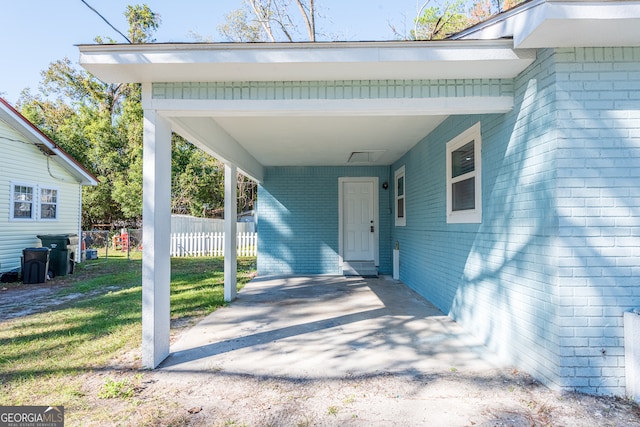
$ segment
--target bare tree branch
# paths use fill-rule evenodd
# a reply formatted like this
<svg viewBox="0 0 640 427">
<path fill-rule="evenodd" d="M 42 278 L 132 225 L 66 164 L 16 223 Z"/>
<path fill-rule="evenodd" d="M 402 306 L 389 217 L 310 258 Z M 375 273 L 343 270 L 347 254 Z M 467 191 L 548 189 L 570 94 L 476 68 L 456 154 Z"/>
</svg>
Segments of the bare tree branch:
<svg viewBox="0 0 640 427">
<path fill-rule="evenodd" d="M 246 0 L 251 7 L 255 16 L 257 20 L 263 28 L 265 32 L 269 38 L 271 42 L 276 42 L 271 26 L 270 13 L 269 13 L 271 1 L 268 2 L 267 7 L 263 7 L 259 0 Z"/>
<path fill-rule="evenodd" d="M 315 19 L 314 0 L 309 0 L 309 10 L 306 9 L 304 4 L 302 0 L 295 0 L 298 6 L 301 14 L 306 26 L 308 35 L 310 41 L 314 42 L 316 41 L 315 26 Z"/>
<path fill-rule="evenodd" d="M 426 0 L 423 4 L 418 10 L 417 8 L 417 13 L 414 25 L 414 37 L 417 41 L 418 37 L 418 30 L 419 18 L 421 17 L 424 10 L 427 6 L 429 4 L 430 0 Z"/>
<path fill-rule="evenodd" d="M 270 2 L 271 14 L 270 13 L 271 19 L 279 25 L 280 29 L 285 36 L 289 42 L 293 42 L 293 38 L 288 28 L 295 28 L 295 25 L 292 20 L 290 16 L 287 14 L 286 9 L 288 7 L 288 3 L 285 3 L 284 5 L 277 1 Z"/>
<path fill-rule="evenodd" d="M 273 42 L 284 40 L 292 42 L 298 37 L 297 24 L 304 23 L 309 41 L 316 41 L 315 14 L 315 0 L 294 0 L 300 12 L 300 19 L 297 18 L 296 13 L 292 12 L 293 0 L 244 0 L 247 12 L 253 15 L 252 24 L 248 23 L 248 20 L 241 21 L 242 16 L 237 13 L 227 16 L 227 24 L 218 28 L 224 28 L 222 32 L 227 39 L 240 40 L 251 39 L 252 34 L 242 34 L 258 26 L 263 40 Z"/>
</svg>

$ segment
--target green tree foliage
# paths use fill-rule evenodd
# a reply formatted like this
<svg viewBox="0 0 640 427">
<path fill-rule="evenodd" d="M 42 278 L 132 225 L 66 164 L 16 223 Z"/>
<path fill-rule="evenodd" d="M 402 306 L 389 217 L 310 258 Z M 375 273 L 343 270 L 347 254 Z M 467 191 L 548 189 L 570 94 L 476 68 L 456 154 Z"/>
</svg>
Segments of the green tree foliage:
<svg viewBox="0 0 640 427">
<path fill-rule="evenodd" d="M 222 216 L 224 204 L 224 164 L 196 147 L 177 134 L 173 134 L 172 142 L 172 213 L 187 214 L 200 217 L 209 217 Z M 238 187 L 238 212 L 254 208 L 256 184 L 240 173 L 237 177 Z"/>
<path fill-rule="evenodd" d="M 215 216 L 223 206 L 212 202 L 224 199 L 224 165 L 177 135 L 172 138 L 172 212 L 197 216 Z"/>
<path fill-rule="evenodd" d="M 17 108 L 47 135 L 88 168 L 99 180 L 98 186 L 83 188 L 83 227 L 90 228 L 97 224 L 136 225 L 142 216 L 142 176 L 143 112 L 141 102 L 141 88 L 139 84 L 105 84 L 89 73 L 73 65 L 68 58 L 53 62 L 43 73 L 38 95 L 23 90 Z M 224 203 L 224 168 L 222 164 L 175 134 L 172 146 L 172 208 L 175 213 L 186 213 L 198 216 L 211 216 L 222 212 Z M 129 38 L 135 43 L 151 42 L 161 19 L 145 5 L 127 6 L 125 14 L 129 23 Z M 254 184 L 244 177 L 239 177 L 241 208 L 252 208 Z"/>
<path fill-rule="evenodd" d="M 455 0 L 444 5 L 426 7 L 422 13 L 416 20 L 415 26 L 412 32 L 412 38 L 416 40 L 433 40 L 445 38 L 464 29 L 469 25 L 468 18 L 464 10 L 465 0 Z"/>
<path fill-rule="evenodd" d="M 133 43 L 150 43 L 155 41 L 153 35 L 161 23 L 161 19 L 160 15 L 153 12 L 151 10 L 146 4 L 142 5 L 127 6 L 125 13 L 129 24 L 129 39 Z"/>
</svg>

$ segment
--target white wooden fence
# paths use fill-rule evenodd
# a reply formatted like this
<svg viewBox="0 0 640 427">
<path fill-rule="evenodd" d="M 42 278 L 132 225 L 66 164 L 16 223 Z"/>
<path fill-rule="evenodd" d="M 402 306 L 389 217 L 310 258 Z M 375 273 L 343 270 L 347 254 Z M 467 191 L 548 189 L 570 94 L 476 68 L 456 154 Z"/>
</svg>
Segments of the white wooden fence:
<svg viewBox="0 0 640 427">
<path fill-rule="evenodd" d="M 200 233 L 171 233 L 171 256 L 177 257 L 198 256 L 224 256 L 224 232 L 202 232 Z M 244 232 L 237 234 L 237 256 L 257 256 L 257 233 Z"/>
<path fill-rule="evenodd" d="M 173 233 L 218 232 L 224 232 L 225 219 L 213 218 L 200 218 L 187 215 L 183 215 L 171 214 L 171 230 Z M 256 232 L 255 222 L 237 222 L 237 232 Z"/>
</svg>

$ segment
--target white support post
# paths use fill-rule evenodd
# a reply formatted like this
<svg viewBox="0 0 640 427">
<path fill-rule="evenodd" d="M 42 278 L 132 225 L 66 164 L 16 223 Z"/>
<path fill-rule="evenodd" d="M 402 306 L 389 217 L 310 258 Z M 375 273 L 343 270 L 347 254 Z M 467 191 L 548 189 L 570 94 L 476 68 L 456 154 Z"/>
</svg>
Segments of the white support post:
<svg viewBox="0 0 640 427">
<path fill-rule="evenodd" d="M 237 169 L 235 165 L 231 165 L 225 164 L 225 179 L 224 183 L 225 187 L 224 210 L 225 231 L 224 248 L 224 298 L 227 302 L 232 301 L 236 298 L 237 288 L 237 184 Z"/>
<path fill-rule="evenodd" d="M 145 109 L 144 114 L 143 159 L 143 242 L 142 277 L 142 363 L 145 368 L 155 369 L 170 353 L 170 238 L 171 222 L 170 211 L 171 177 L 171 128 L 167 120 L 159 116 L 156 111 Z"/>
<path fill-rule="evenodd" d="M 625 394 L 640 404 L 640 315 L 634 312 L 624 312 L 623 317 L 625 375 L 625 384 L 626 390 Z"/>
</svg>

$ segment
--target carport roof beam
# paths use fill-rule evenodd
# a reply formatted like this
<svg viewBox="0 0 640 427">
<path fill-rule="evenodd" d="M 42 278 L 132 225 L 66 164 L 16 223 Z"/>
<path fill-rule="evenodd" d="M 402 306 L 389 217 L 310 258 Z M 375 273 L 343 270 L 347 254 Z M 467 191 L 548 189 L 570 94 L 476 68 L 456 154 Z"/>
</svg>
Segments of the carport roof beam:
<svg viewBox="0 0 640 427">
<path fill-rule="evenodd" d="M 535 50 L 514 49 L 512 40 L 447 40 L 419 42 L 341 42 L 319 43 L 189 43 L 122 45 L 79 45 L 81 65 L 102 80 L 110 83 L 244 81 L 359 80 L 422 79 L 513 78 L 533 62 L 536 56 Z"/>
</svg>

